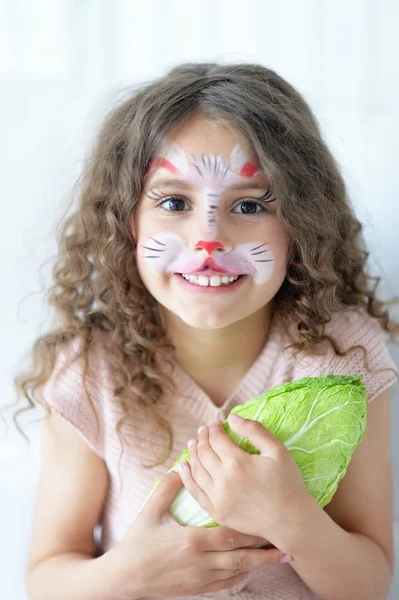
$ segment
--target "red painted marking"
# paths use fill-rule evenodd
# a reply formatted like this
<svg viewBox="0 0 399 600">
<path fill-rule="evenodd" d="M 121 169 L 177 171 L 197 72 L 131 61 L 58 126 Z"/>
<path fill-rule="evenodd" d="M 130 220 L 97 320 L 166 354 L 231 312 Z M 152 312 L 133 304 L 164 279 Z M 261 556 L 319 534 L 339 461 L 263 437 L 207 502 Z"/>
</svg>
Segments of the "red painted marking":
<svg viewBox="0 0 399 600">
<path fill-rule="evenodd" d="M 260 171 L 259 167 L 255 164 L 249 161 L 247 161 L 243 166 L 240 171 L 240 175 L 243 176 L 248 177 L 252 177 L 259 171 Z"/>
<path fill-rule="evenodd" d="M 211 255 L 213 251 L 217 248 L 220 249 L 224 249 L 224 246 L 219 242 L 214 242 L 200 241 L 196 244 L 195 248 L 202 248 L 204 249 Z"/>
<path fill-rule="evenodd" d="M 171 162 L 166 159 L 162 157 L 157 157 L 154 159 L 150 160 L 145 171 L 145 175 L 146 174 L 153 168 L 161 168 L 165 169 L 169 171 L 173 174 L 177 174 L 177 169 Z"/>
</svg>

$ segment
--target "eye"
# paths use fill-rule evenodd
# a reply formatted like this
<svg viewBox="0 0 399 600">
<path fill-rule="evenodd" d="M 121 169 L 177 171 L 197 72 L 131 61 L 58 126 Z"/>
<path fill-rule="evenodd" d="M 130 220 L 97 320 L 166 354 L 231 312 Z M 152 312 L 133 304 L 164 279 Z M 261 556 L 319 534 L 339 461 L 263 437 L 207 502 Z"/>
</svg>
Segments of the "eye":
<svg viewBox="0 0 399 600">
<path fill-rule="evenodd" d="M 180 197 L 176 196 L 172 196 L 167 198 L 160 202 L 158 206 L 163 209 L 169 212 L 180 212 L 184 211 L 184 205 L 189 206 L 186 200 Z"/>
<path fill-rule="evenodd" d="M 248 200 L 244 200 L 239 203 L 235 208 L 236 209 L 240 207 L 242 208 L 242 211 L 238 214 L 245 214 L 247 215 L 256 214 L 260 212 L 268 212 L 267 208 L 258 203 L 254 201 Z M 232 211 L 236 213 L 236 210 Z"/>
</svg>

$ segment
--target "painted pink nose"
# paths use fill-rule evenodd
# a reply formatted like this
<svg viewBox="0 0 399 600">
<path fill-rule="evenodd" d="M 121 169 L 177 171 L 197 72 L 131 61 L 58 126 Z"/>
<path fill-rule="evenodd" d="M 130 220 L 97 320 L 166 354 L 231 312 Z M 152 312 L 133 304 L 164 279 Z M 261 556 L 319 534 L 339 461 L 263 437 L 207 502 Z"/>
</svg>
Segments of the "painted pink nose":
<svg viewBox="0 0 399 600">
<path fill-rule="evenodd" d="M 208 253 L 210 256 L 214 250 L 217 249 L 224 249 L 224 246 L 219 242 L 214 242 L 200 241 L 196 244 L 195 248 L 201 248 L 205 249 Z"/>
</svg>

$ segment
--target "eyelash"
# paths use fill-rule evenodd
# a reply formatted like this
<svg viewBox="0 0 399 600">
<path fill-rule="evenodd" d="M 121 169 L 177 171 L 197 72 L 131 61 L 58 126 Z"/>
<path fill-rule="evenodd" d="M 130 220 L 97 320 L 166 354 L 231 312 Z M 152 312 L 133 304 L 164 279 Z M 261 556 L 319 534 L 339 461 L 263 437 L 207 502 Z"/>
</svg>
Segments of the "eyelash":
<svg viewBox="0 0 399 600">
<path fill-rule="evenodd" d="M 240 204 L 247 203 L 252 203 L 261 208 L 261 210 L 254 213 L 234 213 L 237 214 L 242 214 L 246 216 L 258 216 L 262 212 L 269 212 L 268 208 L 259 202 L 261 200 L 271 203 L 275 201 L 275 198 L 265 200 L 266 198 L 270 198 L 270 190 L 268 190 L 262 197 L 257 199 L 258 201 L 252 199 L 244 199 L 239 202 L 235 207 L 236 209 Z M 172 195 L 163 198 L 162 201 L 156 204 L 156 208 L 157 208 L 168 213 L 174 213 L 187 212 L 185 211 L 175 211 L 164 208 L 163 204 L 172 200 L 180 200 L 187 203 L 187 200 L 181 196 Z M 157 199 L 153 193 L 152 198 L 153 200 Z"/>
</svg>

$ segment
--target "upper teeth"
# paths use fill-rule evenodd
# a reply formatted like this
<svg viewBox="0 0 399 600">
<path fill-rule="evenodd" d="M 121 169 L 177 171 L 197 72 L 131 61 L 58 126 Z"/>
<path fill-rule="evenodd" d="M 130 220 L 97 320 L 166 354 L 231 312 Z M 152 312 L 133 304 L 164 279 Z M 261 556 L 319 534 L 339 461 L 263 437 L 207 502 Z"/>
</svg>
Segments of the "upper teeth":
<svg viewBox="0 0 399 600">
<path fill-rule="evenodd" d="M 238 279 L 238 276 L 231 276 L 231 277 L 224 275 L 223 276 L 213 275 L 209 277 L 208 276 L 198 275 L 200 276 L 194 275 L 182 274 L 183 277 L 190 282 L 202 286 L 209 286 L 209 285 L 214 287 L 222 285 L 226 285 L 235 281 Z"/>
</svg>

